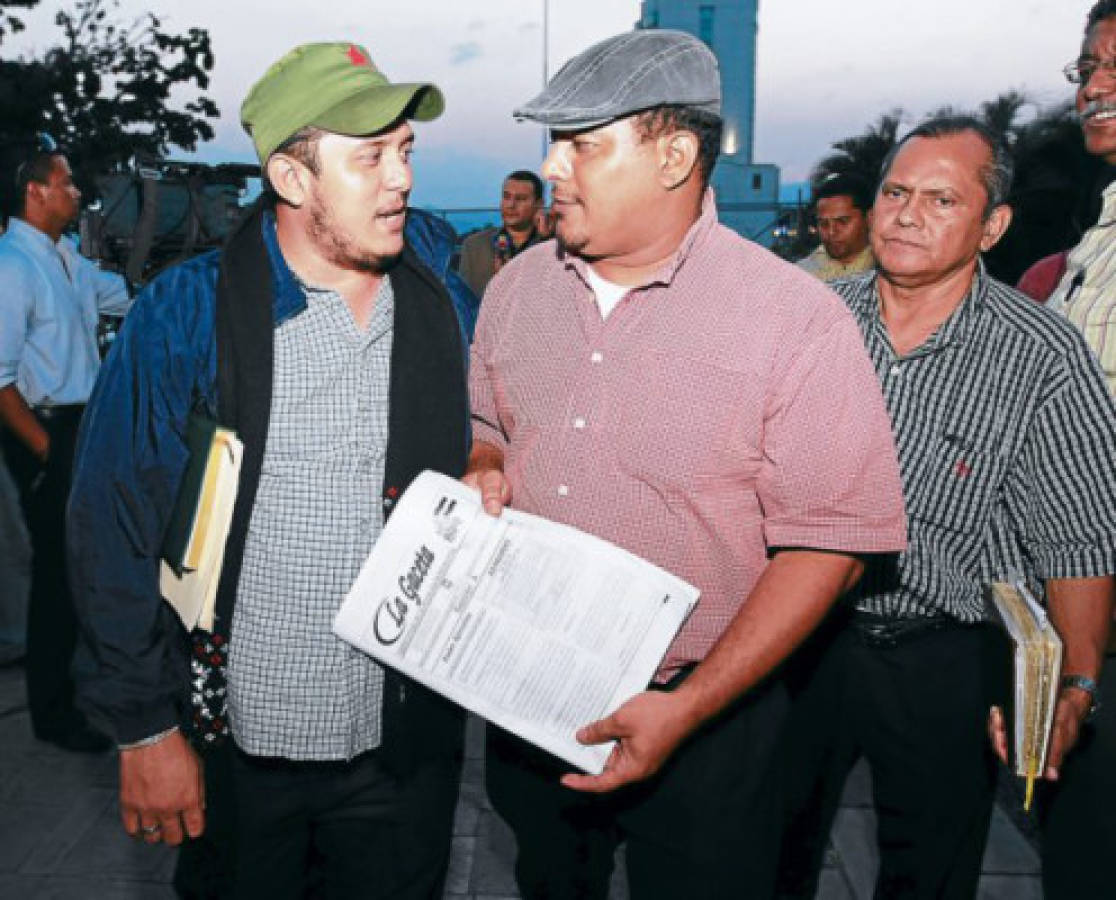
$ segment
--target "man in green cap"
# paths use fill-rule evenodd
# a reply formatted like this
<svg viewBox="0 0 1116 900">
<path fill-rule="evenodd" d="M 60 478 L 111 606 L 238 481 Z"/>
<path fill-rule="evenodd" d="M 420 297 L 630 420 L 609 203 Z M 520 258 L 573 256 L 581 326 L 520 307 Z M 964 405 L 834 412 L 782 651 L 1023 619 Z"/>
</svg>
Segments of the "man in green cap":
<svg viewBox="0 0 1116 900">
<path fill-rule="evenodd" d="M 423 468 L 460 476 L 465 465 L 467 416 L 463 350 L 457 319 L 444 288 L 404 242 L 404 220 L 411 181 L 412 120 L 430 120 L 442 112 L 442 95 L 432 84 L 390 84 L 357 44 L 333 43 L 299 46 L 272 66 L 246 97 L 241 114 L 263 166 L 267 191 L 220 252 L 198 257 L 159 276 L 139 297 L 102 372 L 80 435 L 69 521 L 76 602 L 92 653 L 79 687 L 84 700 L 113 728 L 120 747 L 121 813 L 126 831 L 148 842 L 186 843 L 177 882 L 199 896 L 302 897 L 310 880 L 330 896 L 440 898 L 448 858 L 459 771 L 462 718 L 449 704 L 382 668 L 332 634 L 331 623 L 398 496 Z M 187 419 L 198 412 L 236 431 L 244 444 L 238 493 L 225 553 L 213 633 L 193 632 L 193 653 L 176 616 L 158 595 L 159 551 L 187 460 Z M 198 885 L 200 868 L 216 883 Z"/>
</svg>

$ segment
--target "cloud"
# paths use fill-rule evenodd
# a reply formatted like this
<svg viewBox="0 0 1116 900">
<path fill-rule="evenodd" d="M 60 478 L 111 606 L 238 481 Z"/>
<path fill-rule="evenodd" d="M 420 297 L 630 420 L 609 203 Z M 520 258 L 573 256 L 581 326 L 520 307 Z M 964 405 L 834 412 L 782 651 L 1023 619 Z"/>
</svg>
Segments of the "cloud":
<svg viewBox="0 0 1116 900">
<path fill-rule="evenodd" d="M 483 50 L 480 44 L 474 41 L 457 44 L 451 48 L 451 57 L 450 61 L 452 65 L 460 65 L 477 58 L 483 56 Z"/>
</svg>

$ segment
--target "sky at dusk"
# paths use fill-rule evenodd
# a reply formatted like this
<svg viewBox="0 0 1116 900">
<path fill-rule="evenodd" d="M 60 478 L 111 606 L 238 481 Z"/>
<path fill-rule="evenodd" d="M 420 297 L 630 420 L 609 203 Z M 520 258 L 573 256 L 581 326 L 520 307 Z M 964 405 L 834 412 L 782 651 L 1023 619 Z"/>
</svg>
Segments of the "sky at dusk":
<svg viewBox="0 0 1116 900">
<path fill-rule="evenodd" d="M 902 106 L 909 124 L 943 104 L 969 108 L 1008 89 L 1022 90 L 1039 105 L 1054 104 L 1072 96 L 1060 68 L 1076 56 L 1089 0 L 844 0 L 765 0 L 760 4 L 755 161 L 781 165 L 783 183 L 800 181 L 833 141 L 857 132 L 883 113 Z M 375 63 L 394 80 L 434 80 L 447 96 L 447 111 L 437 122 L 418 126 L 414 203 L 437 207 L 494 206 L 502 174 L 514 168 L 538 168 L 543 138 L 537 126 L 514 123 L 510 110 L 540 90 L 543 67 L 543 0 L 342 0 L 246 2 L 239 0 L 121 0 L 122 15 L 127 18 L 149 10 L 161 16 L 165 30 L 180 31 L 195 25 L 210 29 L 216 60 L 210 92 L 223 112 L 216 139 L 199 153 L 207 161 L 252 160 L 251 144 L 237 122 L 239 103 L 250 84 L 290 46 L 310 40 L 352 40 L 367 46 Z M 630 28 L 640 14 L 635 0 L 549 0 L 549 71 L 597 40 Z M 56 41 L 55 0 L 43 0 L 38 9 L 24 16 L 29 30 L 4 43 L 4 55 L 44 49 Z"/>
</svg>

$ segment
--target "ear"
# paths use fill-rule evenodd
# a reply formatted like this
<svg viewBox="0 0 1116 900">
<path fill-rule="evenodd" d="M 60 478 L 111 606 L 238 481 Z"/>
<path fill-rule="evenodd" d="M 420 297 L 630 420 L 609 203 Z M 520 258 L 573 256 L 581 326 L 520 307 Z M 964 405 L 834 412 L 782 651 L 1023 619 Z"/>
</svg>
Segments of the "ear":
<svg viewBox="0 0 1116 900">
<path fill-rule="evenodd" d="M 660 182 L 666 190 L 673 190 L 683 185 L 696 171 L 700 145 L 696 135 L 688 131 L 678 131 L 660 137 L 657 142 Z"/>
<path fill-rule="evenodd" d="M 25 190 L 24 201 L 24 208 L 30 209 L 42 204 L 45 199 L 45 194 L 48 189 L 46 185 L 33 180 L 28 182 Z"/>
<path fill-rule="evenodd" d="M 869 231 L 873 228 L 874 221 L 874 207 L 869 207 L 866 213 L 866 219 Z"/>
<path fill-rule="evenodd" d="M 983 225 L 980 246 L 981 252 L 986 252 L 992 249 L 1004 235 L 1011 223 L 1013 215 L 1012 208 L 1006 204 L 1001 204 L 993 209 Z"/>
<path fill-rule="evenodd" d="M 299 161 L 282 153 L 275 153 L 269 158 L 266 168 L 268 180 L 275 192 L 288 204 L 297 208 L 302 206 L 309 197 L 312 174 L 306 166 Z"/>
</svg>

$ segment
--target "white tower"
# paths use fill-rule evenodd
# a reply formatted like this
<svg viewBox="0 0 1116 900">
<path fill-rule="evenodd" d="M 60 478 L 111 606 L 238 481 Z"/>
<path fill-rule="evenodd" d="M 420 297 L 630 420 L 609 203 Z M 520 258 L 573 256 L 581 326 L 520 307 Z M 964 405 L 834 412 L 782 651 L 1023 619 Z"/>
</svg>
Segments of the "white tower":
<svg viewBox="0 0 1116 900">
<path fill-rule="evenodd" d="M 758 29 L 758 0 L 643 0 L 641 17 L 636 27 L 677 29 L 692 34 L 706 43 L 717 57 L 722 79 L 724 129 L 721 156 L 712 178 L 721 220 L 745 236 L 768 244 L 778 211 L 779 171 L 775 165 L 756 165 L 753 160 L 756 53 Z"/>
</svg>

